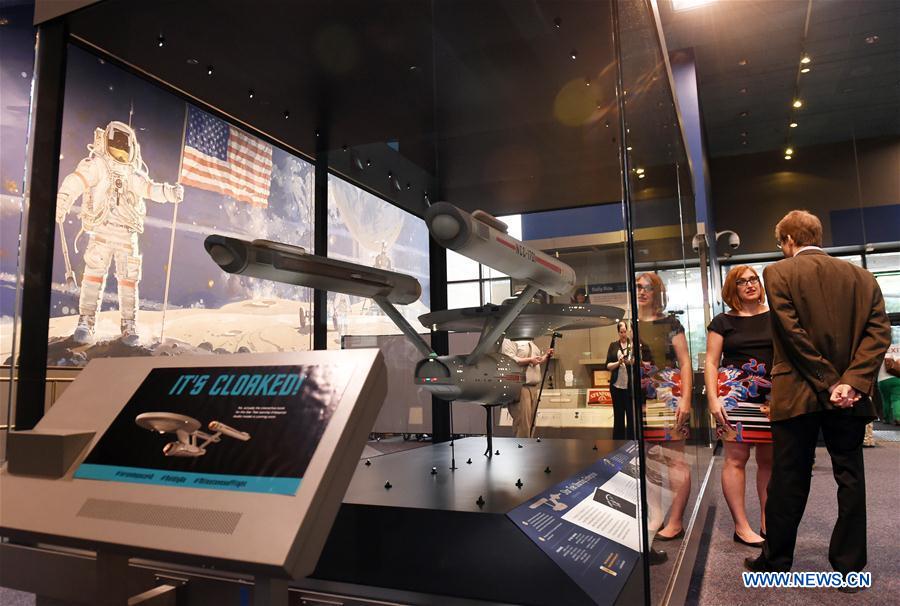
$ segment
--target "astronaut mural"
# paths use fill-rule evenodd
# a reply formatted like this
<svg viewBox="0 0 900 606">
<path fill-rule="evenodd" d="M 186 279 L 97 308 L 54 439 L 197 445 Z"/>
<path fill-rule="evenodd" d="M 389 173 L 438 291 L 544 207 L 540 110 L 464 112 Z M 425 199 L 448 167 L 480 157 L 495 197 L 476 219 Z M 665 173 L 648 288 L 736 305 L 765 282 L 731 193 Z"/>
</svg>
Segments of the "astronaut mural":
<svg viewBox="0 0 900 606">
<path fill-rule="evenodd" d="M 104 291 L 111 263 L 115 264 L 122 342 L 135 346 L 139 341 L 136 320 L 139 304 L 138 285 L 141 279 L 142 263 L 139 238 L 144 232 L 144 222 L 147 212 L 145 198 L 158 203 L 181 203 L 185 191 L 180 184 L 159 183 L 152 180 L 140 152 L 140 147 L 133 129 L 122 122 L 112 121 L 104 128 L 95 129 L 93 143 L 88 145 L 88 156 L 81 160 L 74 171 L 65 177 L 58 192 L 56 218 L 59 228 L 67 281 L 76 286 L 65 235 L 65 219 L 77 198 L 82 198 L 79 215 L 81 230 L 75 240 L 84 232 L 90 237 L 84 253 L 84 270 L 81 278 L 77 325 L 72 338 L 77 344 L 93 343 L 99 301 Z"/>
<path fill-rule="evenodd" d="M 77 47 L 69 47 L 61 142 L 48 341 L 48 365 L 81 366 L 96 357 L 307 350 L 312 348 L 312 290 L 225 274 L 207 257 L 202 242 L 209 233 L 282 241 L 312 249 L 314 241 L 314 166 L 307 160 L 269 143 Z M 0 340 L 0 362 L 8 360 L 12 350 Z"/>
</svg>

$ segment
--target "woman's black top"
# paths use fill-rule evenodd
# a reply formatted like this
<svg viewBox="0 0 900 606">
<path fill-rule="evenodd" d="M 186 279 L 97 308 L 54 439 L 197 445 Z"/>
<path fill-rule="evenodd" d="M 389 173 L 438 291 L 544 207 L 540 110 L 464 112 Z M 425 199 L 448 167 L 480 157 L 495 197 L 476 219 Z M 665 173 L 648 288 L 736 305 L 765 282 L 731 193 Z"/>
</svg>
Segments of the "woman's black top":
<svg viewBox="0 0 900 606">
<path fill-rule="evenodd" d="M 726 368 L 730 366 L 739 369 L 752 360 L 765 365 L 765 377 L 770 376 L 773 357 L 773 350 L 770 312 L 766 312 L 752 316 L 739 316 L 723 313 L 716 316 L 709 324 L 708 330 L 720 334 L 723 338 L 723 354 L 720 366 Z"/>
<path fill-rule="evenodd" d="M 649 362 L 659 369 L 666 368 L 678 368 L 678 361 L 673 342 L 676 336 L 685 332 L 684 327 L 674 315 L 667 315 L 651 321 L 639 321 L 639 327 L 642 351 L 641 362 Z"/>
<path fill-rule="evenodd" d="M 617 340 L 610 343 L 608 350 L 606 363 L 608 369 L 608 365 L 619 361 L 619 351 L 623 351 L 623 357 L 634 356 L 632 349 L 632 344 L 629 340 L 624 346 Z M 610 385 L 615 386 L 620 372 L 628 368 L 624 363 L 612 372 L 610 380 Z M 631 382 L 629 376 L 629 386 Z"/>
</svg>

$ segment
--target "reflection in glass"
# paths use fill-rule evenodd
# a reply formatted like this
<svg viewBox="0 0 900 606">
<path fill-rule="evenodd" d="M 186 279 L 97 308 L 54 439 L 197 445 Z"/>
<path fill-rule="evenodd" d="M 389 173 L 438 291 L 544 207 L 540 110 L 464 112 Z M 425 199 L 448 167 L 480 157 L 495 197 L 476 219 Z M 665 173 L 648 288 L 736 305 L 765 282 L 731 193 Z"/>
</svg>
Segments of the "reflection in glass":
<svg viewBox="0 0 900 606">
<path fill-rule="evenodd" d="M 422 297 L 415 303 L 397 308 L 418 332 L 428 332 L 418 321 L 419 316 L 430 311 L 429 242 L 427 228 L 423 220 L 380 198 L 332 174 L 329 178 L 328 249 L 329 257 L 409 275 L 417 279 L 422 286 Z M 341 339 L 347 335 L 378 335 L 399 334 L 400 331 L 372 300 L 338 293 L 329 293 L 328 314 L 330 321 L 327 345 L 329 349 L 341 348 Z"/>
</svg>

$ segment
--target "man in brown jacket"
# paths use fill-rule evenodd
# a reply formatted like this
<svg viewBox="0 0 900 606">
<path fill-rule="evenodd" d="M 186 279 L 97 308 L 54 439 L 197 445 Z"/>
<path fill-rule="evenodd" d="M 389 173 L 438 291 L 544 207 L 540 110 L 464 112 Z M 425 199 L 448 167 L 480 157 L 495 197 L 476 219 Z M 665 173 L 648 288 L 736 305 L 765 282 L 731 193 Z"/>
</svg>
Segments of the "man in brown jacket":
<svg viewBox="0 0 900 606">
<path fill-rule="evenodd" d="M 866 564 L 866 507 L 862 443 L 866 424 L 877 416 L 872 400 L 879 368 L 892 338 L 881 290 L 871 273 L 848 262 L 832 258 L 821 249 L 822 227 L 818 218 L 805 211 L 792 211 L 779 222 L 774 232 L 786 259 L 767 267 L 763 276 L 772 314 L 774 350 L 770 409 L 774 443 L 773 468 L 766 507 L 767 537 L 760 558 L 747 558 L 745 565 L 753 571 L 787 571 L 791 569 L 797 532 L 807 501 L 816 446 L 820 428 L 832 461 L 833 473 L 838 486 L 838 518 L 830 540 L 829 560 L 836 572 L 861 571 Z"/>
</svg>

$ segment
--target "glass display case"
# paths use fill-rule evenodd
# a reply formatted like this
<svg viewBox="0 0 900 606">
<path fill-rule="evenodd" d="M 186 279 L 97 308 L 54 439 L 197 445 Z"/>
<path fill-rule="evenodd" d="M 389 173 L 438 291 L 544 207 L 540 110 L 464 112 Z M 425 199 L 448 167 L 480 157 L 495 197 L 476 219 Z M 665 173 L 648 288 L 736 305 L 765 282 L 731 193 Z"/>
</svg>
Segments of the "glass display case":
<svg viewBox="0 0 900 606">
<path fill-rule="evenodd" d="M 692 362 L 702 346 L 703 302 L 693 297 L 701 271 L 690 244 L 696 229 L 691 174 L 657 20 L 649 1 L 553 2 L 263 2 L 252 5 L 206 1 L 140 6 L 113 0 L 82 9 L 41 27 L 45 45 L 55 35 L 58 96 L 59 140 L 34 151 L 41 166 L 56 162 L 56 186 L 32 198 L 27 235 L 54 232 L 52 252 L 28 249 L 23 288 L 25 310 L 37 294 L 50 295 L 49 317 L 23 321 L 20 365 L 38 378 L 50 365 L 83 366 L 92 359 L 379 348 L 385 357 L 388 396 L 373 432 L 428 434 L 433 444 L 392 454 L 365 451 L 312 576 L 291 581 L 295 590 L 420 603 L 447 598 L 534 604 L 666 604 L 683 574 L 711 456 L 710 438 Z M 206 254 L 202 241 L 212 234 L 288 245 L 293 254 L 414 277 L 422 295 L 392 315 L 375 298 L 227 273 Z M 420 380 L 422 365 L 457 354 L 472 368 L 482 342 L 514 306 L 530 321 L 509 325 L 484 348 L 498 361 L 491 369 L 511 397 L 451 402 Z M 502 254 L 439 247 L 433 222 L 437 202 L 450 202 L 504 253 L 518 255 L 516 268 L 491 261 Z M 459 308 L 456 319 L 485 318 L 473 328 L 427 318 Z M 19 386 L 20 411 L 36 392 L 35 382 Z M 520 268 L 539 263 L 552 279 Z M 242 572 L 217 562 L 215 574 Z"/>
</svg>

